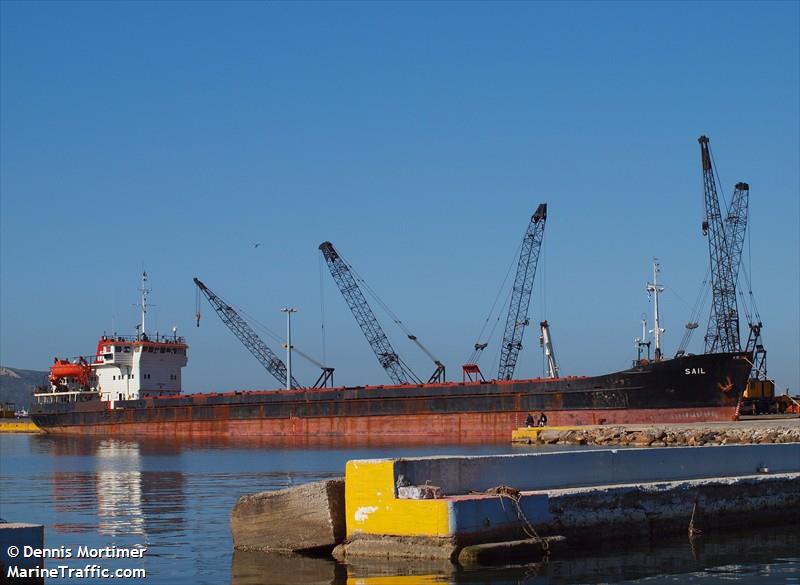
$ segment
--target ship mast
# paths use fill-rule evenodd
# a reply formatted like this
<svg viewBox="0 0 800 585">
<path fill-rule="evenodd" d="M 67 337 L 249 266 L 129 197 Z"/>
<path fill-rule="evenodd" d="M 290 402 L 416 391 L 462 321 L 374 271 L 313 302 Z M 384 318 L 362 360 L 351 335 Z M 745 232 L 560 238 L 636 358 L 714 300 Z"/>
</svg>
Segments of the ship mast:
<svg viewBox="0 0 800 585">
<path fill-rule="evenodd" d="M 661 344 L 661 335 L 665 330 L 660 327 L 659 300 L 659 294 L 664 291 L 664 286 L 659 286 L 657 282 L 657 275 L 660 271 L 660 265 L 657 259 L 653 259 L 653 282 L 645 284 L 648 294 L 654 293 L 654 329 L 650 332 L 654 334 L 655 356 L 655 361 L 661 361 L 662 357 Z"/>
<path fill-rule="evenodd" d="M 152 290 L 146 287 L 148 278 L 146 271 L 143 270 L 141 288 L 139 289 L 140 295 L 141 322 L 139 326 L 139 337 L 144 336 L 146 332 L 145 327 L 146 316 L 148 308 L 148 296 L 151 291 Z"/>
<path fill-rule="evenodd" d="M 637 350 L 637 365 L 642 360 L 642 356 L 643 348 L 647 347 L 647 360 L 650 361 L 650 347 L 651 343 L 647 338 L 647 325 L 646 316 L 643 312 L 641 320 L 642 329 L 642 333 L 641 337 L 635 339 L 635 343 Z"/>
</svg>

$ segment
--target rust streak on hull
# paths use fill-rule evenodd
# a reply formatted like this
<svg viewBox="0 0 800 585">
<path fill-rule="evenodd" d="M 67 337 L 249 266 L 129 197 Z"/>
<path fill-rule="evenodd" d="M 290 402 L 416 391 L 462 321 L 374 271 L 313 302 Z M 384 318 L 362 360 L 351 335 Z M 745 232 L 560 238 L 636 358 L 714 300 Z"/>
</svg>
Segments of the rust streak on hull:
<svg viewBox="0 0 800 585">
<path fill-rule="evenodd" d="M 368 436 L 401 439 L 423 438 L 436 441 L 466 440 L 485 441 L 508 441 L 511 430 L 522 424 L 528 412 L 511 411 L 499 413 L 474 413 L 322 418 L 251 419 L 243 420 L 217 419 L 196 421 L 184 420 L 155 422 L 60 426 L 48 428 L 48 432 L 82 435 L 123 436 L 228 437 L 324 438 Z M 642 424 L 728 421 L 733 419 L 735 407 L 712 407 L 706 408 L 589 410 L 548 412 L 549 424 L 558 426 L 612 424 Z"/>
</svg>

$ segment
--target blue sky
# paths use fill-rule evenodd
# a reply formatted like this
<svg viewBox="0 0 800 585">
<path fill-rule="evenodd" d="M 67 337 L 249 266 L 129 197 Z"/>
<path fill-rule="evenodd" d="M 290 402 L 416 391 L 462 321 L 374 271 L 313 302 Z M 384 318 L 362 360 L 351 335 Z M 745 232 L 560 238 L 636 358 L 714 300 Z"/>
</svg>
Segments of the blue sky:
<svg viewBox="0 0 800 585">
<path fill-rule="evenodd" d="M 0 363 L 21 368 L 46 369 L 53 357 L 90 353 L 102 331 L 133 332 L 138 277 L 144 264 L 152 280 L 153 323 L 163 332 L 176 325 L 191 345 L 185 390 L 274 387 L 274 383 L 204 303 L 200 329 L 194 326 L 194 276 L 277 332 L 285 327 L 280 307 L 296 306 L 294 343 L 319 359 L 322 355 L 320 290 L 324 299 L 327 357 L 342 384 L 387 382 L 319 257 L 318 243 L 329 239 L 413 332 L 448 365 L 449 377 L 457 379 L 538 202 L 550 204 L 544 249 L 530 319 L 549 319 L 563 374 L 599 374 L 629 366 L 642 312 L 652 313 L 644 289 L 654 255 L 663 263 L 665 353 L 675 353 L 708 263 L 707 241 L 700 234 L 703 202 L 697 136 L 708 134 L 726 197 L 740 179 L 751 184 L 751 268 L 772 374 L 781 388 L 800 389 L 800 238 L 799 3 L 673 3 L 69 3 L 1 2 L 0 75 L 0 277 Z M 377 310 L 399 353 L 426 378 L 434 366 Z M 543 367 L 534 329 L 527 332 L 517 375 L 536 376 Z M 494 376 L 500 327 L 480 363 Z M 298 362 L 296 376 L 309 384 L 317 376 L 313 367 Z M 701 351 L 707 308 L 689 351 Z"/>
</svg>

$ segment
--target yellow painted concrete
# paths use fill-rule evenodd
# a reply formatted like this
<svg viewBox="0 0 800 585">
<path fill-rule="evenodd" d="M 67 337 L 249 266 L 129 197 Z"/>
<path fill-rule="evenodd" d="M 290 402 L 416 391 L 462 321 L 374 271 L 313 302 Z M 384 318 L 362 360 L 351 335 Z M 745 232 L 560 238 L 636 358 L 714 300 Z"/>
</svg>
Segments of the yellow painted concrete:
<svg viewBox="0 0 800 585">
<path fill-rule="evenodd" d="M 444 500 L 414 500 L 396 499 L 395 494 L 395 484 L 394 461 L 390 460 L 348 461 L 346 468 L 345 494 L 346 510 L 347 537 L 360 533 L 383 535 L 410 536 L 447 536 L 449 532 L 448 502 Z"/>
<path fill-rule="evenodd" d="M 446 583 L 449 579 L 445 580 L 442 575 L 432 575 L 395 575 L 373 576 L 355 577 L 348 574 L 347 581 L 347 585 L 430 585 Z"/>
<path fill-rule="evenodd" d="M 39 433 L 44 432 L 31 421 L 21 421 L 14 419 L 0 419 L 0 433 Z"/>
<path fill-rule="evenodd" d="M 536 441 L 540 432 L 546 431 L 559 431 L 578 430 L 584 427 L 574 426 L 547 426 L 543 427 L 522 427 L 512 431 L 512 442 L 523 442 Z"/>
</svg>

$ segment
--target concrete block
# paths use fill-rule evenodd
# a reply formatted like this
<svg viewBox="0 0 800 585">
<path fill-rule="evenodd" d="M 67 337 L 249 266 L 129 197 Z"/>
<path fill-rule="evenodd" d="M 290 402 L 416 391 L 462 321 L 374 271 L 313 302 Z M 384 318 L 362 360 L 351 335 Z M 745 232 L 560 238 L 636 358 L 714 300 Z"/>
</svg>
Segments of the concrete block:
<svg viewBox="0 0 800 585">
<path fill-rule="evenodd" d="M 541 540 L 529 539 L 513 541 L 486 543 L 467 546 L 460 550 L 458 557 L 458 563 L 462 566 L 500 564 L 507 564 L 511 562 L 538 562 L 555 550 L 563 550 L 566 546 L 566 538 L 559 536 L 543 537 Z"/>
<path fill-rule="evenodd" d="M 572 542 L 582 538 L 597 539 L 600 533 L 610 538 L 672 533 L 676 528 L 686 533 L 694 499 L 714 501 L 701 503 L 716 521 L 737 512 L 740 518 L 787 516 L 786 508 L 799 509 L 797 480 L 775 476 L 800 472 L 800 444 L 753 445 L 602 450 L 468 457 L 438 457 L 349 461 L 346 468 L 346 556 L 402 556 L 420 558 L 449 558 L 465 545 L 523 539 L 527 523 L 540 535 L 565 536 Z M 441 486 L 444 497 L 434 499 L 402 499 L 397 496 L 398 481 L 418 486 L 429 484 Z M 500 486 L 508 486 L 518 495 L 501 497 L 488 493 Z"/>
<path fill-rule="evenodd" d="M 286 552 L 311 552 L 331 549 L 345 538 L 345 523 L 344 481 L 340 479 L 310 483 L 287 489 L 242 496 L 231 511 L 230 524 L 235 549 Z"/>
<path fill-rule="evenodd" d="M 345 556 L 384 556 L 451 559 L 459 547 L 468 544 L 498 540 L 510 540 L 525 537 L 523 520 L 535 524 L 549 520 L 547 495 L 535 493 L 518 493 L 515 497 L 486 494 L 445 495 L 435 499 L 407 499 L 398 497 L 396 485 L 399 475 L 394 467 L 400 462 L 393 460 L 348 461 L 346 472 L 346 501 L 348 542 L 345 547 Z"/>
<path fill-rule="evenodd" d="M 344 558 L 349 565 L 352 559 L 418 559 L 449 561 L 455 561 L 460 548 L 452 538 L 429 536 L 400 536 L 365 534 L 359 533 L 349 537 L 344 546 Z"/>
</svg>

